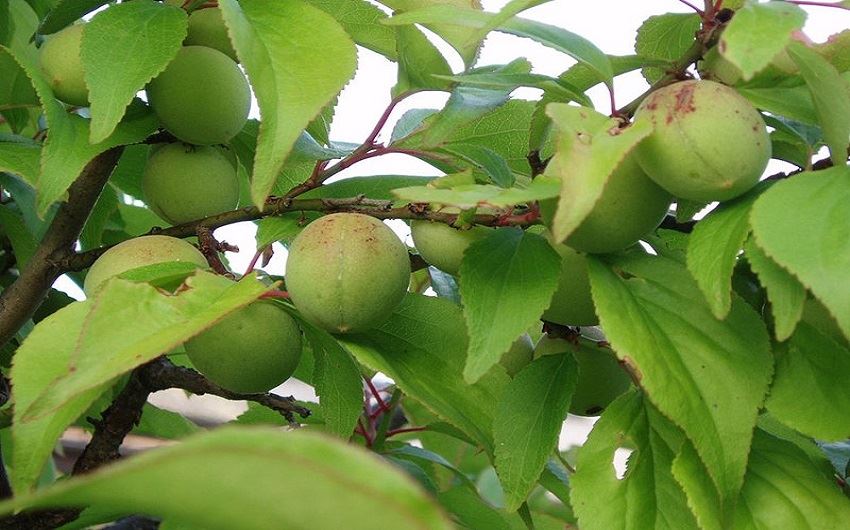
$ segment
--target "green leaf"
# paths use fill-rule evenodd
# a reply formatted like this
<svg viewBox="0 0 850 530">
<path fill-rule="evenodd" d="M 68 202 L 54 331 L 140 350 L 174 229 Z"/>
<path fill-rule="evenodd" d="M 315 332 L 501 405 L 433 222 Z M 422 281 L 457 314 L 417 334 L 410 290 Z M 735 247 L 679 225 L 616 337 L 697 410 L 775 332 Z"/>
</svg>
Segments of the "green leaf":
<svg viewBox="0 0 850 530">
<path fill-rule="evenodd" d="M 397 198 L 409 202 L 417 202 L 436 203 L 452 206 L 456 206 L 464 209 L 487 205 L 496 207 L 520 204 L 532 201 L 558 197 L 560 189 L 560 181 L 547 177 L 538 177 L 526 188 L 510 188 L 506 189 L 491 185 L 464 184 L 446 189 L 441 189 L 428 186 L 417 186 L 394 189 L 393 193 Z"/>
<path fill-rule="evenodd" d="M 473 385 L 466 383 L 462 377 L 468 340 L 460 308 L 445 299 L 409 294 L 387 322 L 376 329 L 363 334 L 342 336 L 341 340 L 361 363 L 392 378 L 405 394 L 421 402 L 439 416 L 463 431 L 491 455 L 493 450 L 492 426 L 497 402 L 509 380 L 504 370 L 493 370 Z"/>
<path fill-rule="evenodd" d="M 450 76 L 439 76 L 448 80 L 467 85 L 485 88 L 508 88 L 512 90 L 521 87 L 530 87 L 540 89 L 547 93 L 558 101 L 575 101 L 586 106 L 592 106 L 592 103 L 585 94 L 577 88 L 562 80 L 541 74 L 529 73 L 522 74 L 490 73 L 467 73 Z"/>
<path fill-rule="evenodd" d="M 95 144 L 104 140 L 113 132 L 125 113 L 126 108 L 145 85 L 165 69 L 178 52 L 186 35 L 187 21 L 186 11 L 163 3 L 141 1 L 116 5 L 97 14 L 85 27 L 82 40 L 81 54 L 89 96 L 91 116 L 90 142 Z"/>
<path fill-rule="evenodd" d="M 823 131 L 824 140 L 829 147 L 833 163 L 837 166 L 846 166 L 848 157 L 848 145 L 850 145 L 850 83 L 825 59 L 816 52 L 799 43 L 792 43 L 788 48 L 788 53 L 800 69 L 801 74 L 809 88 L 816 113 Z"/>
<path fill-rule="evenodd" d="M 18 497 L 0 506 L 0 512 L 9 513 L 14 509 L 66 506 L 108 505 L 123 513 L 144 513 L 178 521 L 209 530 L 267 530 L 270 526 L 278 528 L 309 528 L 317 530 L 365 530 L 374 528 L 373 516 L 378 513 L 385 527 L 402 530 L 423 529 L 448 530 L 452 527 L 437 505 L 405 475 L 360 449 L 306 432 L 281 433 L 278 429 L 226 427 L 194 437 L 179 444 L 143 454 L 86 476 L 70 480 L 34 495 Z M 333 509 L 316 510 L 316 499 L 333 499 Z M 245 510 L 235 510 L 233 506 L 252 506 Z"/>
<path fill-rule="evenodd" d="M 38 16 L 29 4 L 24 0 L 11 0 L 3 3 L 8 4 L 9 15 L 9 32 L 4 43 L 15 55 L 33 60 L 37 58 L 38 52 L 32 38 L 38 25 Z"/>
<path fill-rule="evenodd" d="M 601 195 L 608 178 L 633 148 L 653 131 L 651 124 L 639 121 L 625 129 L 618 129 L 617 119 L 606 117 L 591 109 L 551 103 L 547 108 L 547 113 L 552 119 L 559 131 L 556 154 L 547 167 L 545 175 L 561 179 L 561 191 L 556 212 L 551 226 L 554 242 L 563 242 L 586 218 Z"/>
<path fill-rule="evenodd" d="M 29 231 L 21 215 L 6 205 L 0 205 L 0 225 L 4 236 L 8 237 L 15 255 L 15 261 L 19 270 L 24 268 L 30 260 L 36 249 L 37 245 L 37 241 Z"/>
<path fill-rule="evenodd" d="M 779 116 L 784 116 L 811 125 L 817 125 L 819 121 L 810 93 L 805 85 L 790 87 L 780 87 L 758 88 L 736 87 L 739 93 L 745 97 L 757 108 Z"/>
<path fill-rule="evenodd" d="M 850 198 L 850 168 L 844 166 L 800 174 L 776 184 L 756 201 L 751 218 L 756 241 L 769 257 L 793 274 L 824 303 L 838 322 L 846 337 L 850 337 L 850 282 L 846 281 L 850 263 L 850 218 L 845 210 Z"/>
<path fill-rule="evenodd" d="M 777 340 L 783 341 L 790 337 L 802 315 L 806 298 L 806 291 L 804 286 L 789 272 L 780 266 L 766 255 L 752 238 L 745 244 L 745 254 L 753 271 L 767 292 L 767 296 L 770 301 L 771 310 L 773 317 L 774 332 Z"/>
<path fill-rule="evenodd" d="M 163 439 L 174 440 L 180 439 L 200 431 L 199 427 L 181 415 L 180 414 L 159 408 L 148 403 L 143 406 L 141 417 L 138 424 L 133 430 L 133 434 Z"/>
<path fill-rule="evenodd" d="M 771 376 L 772 366 L 767 333 L 760 318 L 743 300 L 734 299 L 729 315 L 722 321 L 715 319 L 704 297 L 683 265 L 665 258 L 635 254 L 611 258 L 611 268 L 597 258 L 588 258 L 593 297 L 601 324 L 618 357 L 628 365 L 654 405 L 682 429 L 694 444 L 724 499 L 734 499 L 743 478 L 752 431 Z M 621 278 L 614 270 L 627 274 L 629 279 Z"/>
<path fill-rule="evenodd" d="M 804 452 L 791 442 L 774 437 L 758 429 L 755 434 L 746 477 L 735 515 L 734 528 L 770 529 L 781 528 L 842 528 L 850 517 L 850 503 L 833 482 L 818 471 Z"/>
<path fill-rule="evenodd" d="M 526 498 L 536 484 L 552 451 L 557 449 L 559 435 L 577 382 L 578 366 L 570 353 L 543 356 L 521 370 L 507 387 L 500 400 L 494 425 L 495 451 L 495 466 L 505 492 L 505 508 L 509 511 L 515 511 Z"/>
<path fill-rule="evenodd" d="M 535 322 L 549 305 L 557 287 L 560 270 L 560 258 L 544 237 L 512 228 L 504 228 L 473 244 L 465 251 L 460 273 L 460 289 L 464 315 L 470 338 L 464 377 L 468 382 L 475 382 L 491 368 L 511 346 L 513 342 Z"/>
<path fill-rule="evenodd" d="M 726 202 L 696 224 L 687 246 L 687 266 L 704 295 L 715 317 L 722 320 L 731 310 L 732 273 L 739 253 L 749 232 L 749 213 L 758 194 L 754 192 L 730 202 Z"/>
<path fill-rule="evenodd" d="M 684 13 L 668 13 L 661 15 L 652 16 L 645 20 L 638 30 L 635 43 L 635 51 L 640 57 L 663 60 L 669 64 L 681 57 L 694 42 L 696 33 L 700 26 L 700 18 L 698 14 Z M 666 74 L 663 67 L 648 67 L 643 70 L 644 77 L 651 83 L 657 81 Z"/>
<path fill-rule="evenodd" d="M 378 53 L 394 61 L 398 58 L 396 47 L 395 30 L 379 23 L 389 17 L 377 7 L 364 0 L 305 0 L 310 4 L 332 15 L 353 39 L 355 43 Z"/>
<path fill-rule="evenodd" d="M 103 245 L 103 233 L 110 218 L 118 209 L 119 199 L 114 189 L 108 186 L 103 189 L 87 219 L 81 234 L 80 235 L 81 250 L 86 251 Z"/>
<path fill-rule="evenodd" d="M 363 383 L 359 368 L 351 356 L 332 336 L 304 321 L 298 320 L 312 348 L 315 363 L 312 382 L 320 401 L 323 418 L 329 432 L 346 440 L 351 437 L 358 419 L 363 410 Z"/>
<path fill-rule="evenodd" d="M 23 69 L 8 52 L 0 48 L 0 71 L 3 75 L 0 79 L 0 110 L 9 110 L 29 106 L 37 106 L 39 101 L 31 82 Z"/>
<path fill-rule="evenodd" d="M 406 444 L 400 446 L 384 452 L 385 455 L 389 455 L 394 457 L 422 463 L 430 463 L 438 465 L 448 470 L 470 491 L 475 491 L 475 486 L 467 476 L 442 456 L 426 449 Z"/>
<path fill-rule="evenodd" d="M 749 80 L 766 67 L 788 44 L 794 31 L 801 29 L 806 19 L 806 12 L 800 7 L 787 2 L 778 2 L 756 3 L 750 2 L 736 12 L 731 21 L 723 32 L 718 47 L 722 55 L 740 70 L 744 81 Z"/>
<path fill-rule="evenodd" d="M 488 174 L 492 182 L 503 188 L 509 188 L 514 184 L 515 178 L 510 168 L 505 160 L 494 151 L 488 148 L 472 144 L 467 144 L 455 143 L 448 147 L 444 147 L 442 151 L 447 151 L 480 168 Z"/>
<path fill-rule="evenodd" d="M 485 528 L 489 530 L 514 530 L 524 527 L 516 525 L 519 521 L 518 515 L 510 516 L 498 510 L 489 504 L 473 491 L 461 486 L 457 486 L 446 491 L 440 492 L 437 497 L 441 505 L 454 515 L 465 527 L 470 529 L 479 528 Z M 514 524 L 510 524 L 515 520 Z"/>
<path fill-rule="evenodd" d="M 41 155 L 41 146 L 36 143 L 28 141 L 19 141 L 14 137 L 9 139 L 3 138 L 7 141 L 0 141 L 0 171 L 6 171 L 20 176 L 25 182 L 31 186 L 35 185 L 39 172 L 39 162 Z"/>
<path fill-rule="evenodd" d="M 109 0 L 58 0 L 55 5 L 43 20 L 37 31 L 44 35 L 54 33 L 64 28 L 79 19 L 84 15 L 109 2 Z"/>
<path fill-rule="evenodd" d="M 356 49 L 349 36 L 330 15 L 299 0 L 293 0 L 270 8 L 264 1 L 250 0 L 239 3 L 234 0 L 222 0 L 219 4 L 235 48 L 252 84 L 262 116 L 252 177 L 251 194 L 254 204 L 261 208 L 274 185 L 286 158 L 302 131 L 338 93 L 354 74 L 356 63 Z"/>
<path fill-rule="evenodd" d="M 390 200 L 394 199 L 393 193 L 396 188 L 422 184 L 432 181 L 433 177 L 412 176 L 404 175 L 376 175 L 365 177 L 353 177 L 340 180 L 327 184 L 303 194 L 300 198 L 350 198 L 361 194 L 370 199 L 381 200 Z"/>
<path fill-rule="evenodd" d="M 785 424 L 801 432 L 822 440 L 837 441 L 850 437 L 850 418 L 845 412 L 850 406 L 850 386 L 846 385 L 850 377 L 850 351 L 805 322 L 801 322 L 785 347 L 779 348 L 775 377 L 766 406 L 769 412 Z"/>
<path fill-rule="evenodd" d="M 421 90 L 446 90 L 450 84 L 434 75 L 450 75 L 452 71 L 447 61 L 441 53 L 419 29 L 413 26 L 404 26 L 395 28 L 398 56 L 398 80 L 392 91 L 393 96 Z"/>
<path fill-rule="evenodd" d="M 715 485 L 692 443 L 688 440 L 684 440 L 672 464 L 672 473 L 676 480 L 685 492 L 688 504 L 701 529 L 706 530 L 722 530 L 729 525 L 724 525 L 724 514 L 721 499 Z"/>
<path fill-rule="evenodd" d="M 671 465 L 683 438 L 679 430 L 660 413 L 639 393 L 631 392 L 619 398 L 608 407 L 594 427 L 587 441 L 578 451 L 576 472 L 571 478 L 571 501 L 582 530 L 654 529 L 680 529 L 697 528 L 696 522 L 688 508 L 684 494 L 671 473 Z M 634 450 L 628 460 L 628 470 L 621 480 L 616 476 L 612 463 L 615 451 L 624 445 Z"/>
</svg>

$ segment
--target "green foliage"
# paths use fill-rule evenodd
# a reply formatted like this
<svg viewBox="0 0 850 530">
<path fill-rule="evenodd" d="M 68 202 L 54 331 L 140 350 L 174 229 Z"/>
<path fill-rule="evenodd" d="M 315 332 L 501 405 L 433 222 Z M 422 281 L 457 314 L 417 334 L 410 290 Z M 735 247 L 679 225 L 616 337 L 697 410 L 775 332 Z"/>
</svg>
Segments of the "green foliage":
<svg viewBox="0 0 850 530">
<path fill-rule="evenodd" d="M 16 496 L 0 505 L 0 528 L 106 527 L 126 515 L 157 518 L 162 529 L 296 528 L 643 529 L 842 528 L 850 517 L 850 391 L 850 168 L 850 30 L 816 44 L 800 31 L 813 4 L 729 0 L 719 12 L 650 13 L 645 7 L 612 6 L 611 18 L 643 10 L 632 52 L 614 56 L 563 26 L 582 32 L 577 5 L 542 23 L 535 8 L 548 0 L 511 0 L 494 12 L 477 0 L 190 0 L 10 0 L 0 3 L 0 381 L 10 382 L 10 399 L 0 404 L 2 459 Z M 340 138 L 351 103 L 342 90 L 354 77 L 363 48 L 379 54 L 397 74 L 382 87 L 363 61 L 357 79 L 391 105 L 366 121 L 366 138 Z M 245 412 L 224 427 L 146 403 L 150 393 L 165 389 L 251 400 Z M 563 55 L 571 66 L 559 76 L 544 75 L 522 53 L 478 56 L 494 32 Z M 217 229 L 245 221 L 256 223 L 257 273 L 240 274 Z M 407 175 L 402 165 L 375 176 L 361 162 L 389 154 L 413 156 L 442 176 Z M 52 460 L 67 447 L 67 428 L 82 429 L 92 437 L 74 473 Z M 602 415 L 579 446 L 564 447 L 576 417 Z M 799 167 L 763 180 L 770 157 Z M 419 91 L 441 92 L 446 103 L 418 109 Z M 286 271 L 268 257 L 285 245 Z M 268 394 L 286 380 L 296 397 Z M 77 301 L 62 290 L 82 285 L 86 299 Z M 645 81 L 643 94 L 628 102 L 623 95 Z M 144 437 L 143 453 L 123 461 Z"/>
</svg>

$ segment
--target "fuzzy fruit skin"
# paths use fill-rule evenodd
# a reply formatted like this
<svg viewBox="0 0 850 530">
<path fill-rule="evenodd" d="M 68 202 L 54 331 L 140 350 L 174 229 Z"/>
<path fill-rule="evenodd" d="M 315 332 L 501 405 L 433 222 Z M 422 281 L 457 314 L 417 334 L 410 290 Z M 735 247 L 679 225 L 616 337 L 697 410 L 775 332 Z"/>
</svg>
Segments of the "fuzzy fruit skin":
<svg viewBox="0 0 850 530">
<path fill-rule="evenodd" d="M 443 223 L 433 222 L 425 220 L 413 220 L 411 224 L 411 235 L 415 246 L 424 260 L 435 267 L 449 274 L 458 276 L 464 252 L 473 243 L 489 235 L 493 229 L 477 226 L 467 230 L 459 230 Z"/>
<path fill-rule="evenodd" d="M 173 143 L 160 148 L 151 154 L 145 167 L 141 182 L 145 200 L 154 212 L 164 219 L 175 225 L 235 209 L 239 198 L 239 184 L 236 170 L 226 156 L 216 147 L 204 146 L 190 146 L 180 143 Z"/>
<path fill-rule="evenodd" d="M 204 46 L 215 49 L 225 54 L 233 60 L 239 62 L 229 36 L 219 7 L 194 10 L 188 17 L 188 34 L 184 44 L 188 46 L 193 45 Z"/>
<path fill-rule="evenodd" d="M 108 250 L 96 260 L 89 270 L 84 282 L 84 291 L 87 296 L 92 296 L 99 285 L 110 278 L 139 267 L 175 261 L 193 263 L 204 269 L 209 265 L 202 253 L 189 243 L 181 239 L 158 235 L 150 235 L 127 240 Z"/>
<path fill-rule="evenodd" d="M 89 91 L 84 78 L 84 73 L 81 58 L 81 41 L 84 25 L 80 24 L 67 27 L 48 38 L 40 48 L 40 61 L 43 72 L 57 99 L 74 106 L 88 106 Z"/>
<path fill-rule="evenodd" d="M 733 89 L 718 83 L 702 80 L 692 80 L 676 83 L 653 92 L 640 106 L 636 114 L 636 120 L 650 120 L 654 126 L 654 132 L 637 146 L 636 151 L 638 162 L 650 178 L 677 197 L 700 202 L 723 201 L 734 198 L 748 191 L 756 184 L 763 173 L 771 156 L 771 143 L 763 120 L 755 108 Z"/>
<path fill-rule="evenodd" d="M 631 384 L 631 380 L 626 372 L 620 366 L 616 358 L 606 350 L 601 349 L 597 351 L 586 348 L 577 348 L 569 342 L 563 339 L 554 339 L 544 335 L 535 347 L 534 358 L 546 355 L 571 352 L 577 361 L 579 371 L 577 385 L 570 405 L 569 412 L 576 415 L 585 416 L 597 416 L 615 399 L 628 390 Z"/>
<path fill-rule="evenodd" d="M 549 307 L 542 315 L 541 320 L 563 325 L 582 326 L 593 326 L 599 323 L 592 297 L 587 262 L 585 257 L 565 245 L 561 244 L 554 247 L 561 257 L 561 270 L 558 286 Z"/>
<path fill-rule="evenodd" d="M 148 101 L 165 128 L 180 140 L 197 145 L 225 144 L 242 129 L 247 121 L 251 101 L 250 88 L 247 80 L 235 62 L 222 52 L 204 46 L 187 46 L 182 48 L 163 72 L 149 83 L 147 90 Z"/>
<path fill-rule="evenodd" d="M 505 369 L 510 377 L 515 377 L 518 372 L 531 362 L 534 356 L 534 344 L 531 338 L 528 334 L 524 334 L 515 340 L 508 351 L 503 354 L 500 363 Z"/>
<path fill-rule="evenodd" d="M 565 243 L 576 250 L 589 253 L 606 253 L 621 250 L 633 244 L 660 224 L 669 209 L 673 197 L 649 178 L 639 166 L 634 156 L 628 155 L 611 175 L 600 197 L 590 213 L 567 239 Z"/>
<path fill-rule="evenodd" d="M 234 392 L 245 393 L 257 393 L 266 392 L 286 381 L 294 372 L 301 358 L 302 348 L 301 333 L 294 319 L 284 310 L 269 302 L 255 302 L 229 315 L 209 329 L 186 342 L 184 346 L 189 358 L 196 369 L 215 383 Z"/>
<path fill-rule="evenodd" d="M 387 319 L 406 294 L 410 276 L 410 264 L 406 247 L 391 229 L 379 220 L 366 215 L 351 213 L 338 213 L 324 216 L 308 225 L 295 239 L 291 245 L 286 267 L 286 286 L 293 302 L 306 320 L 332 333 L 349 333 L 367 330 L 380 324 Z"/>
</svg>

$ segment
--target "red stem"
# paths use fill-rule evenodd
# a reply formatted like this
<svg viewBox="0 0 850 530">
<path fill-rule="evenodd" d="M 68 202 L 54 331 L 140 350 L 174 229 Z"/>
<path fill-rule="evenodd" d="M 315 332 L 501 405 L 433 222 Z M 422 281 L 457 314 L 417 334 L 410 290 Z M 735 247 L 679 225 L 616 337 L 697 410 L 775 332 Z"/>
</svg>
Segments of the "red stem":
<svg viewBox="0 0 850 530">
<path fill-rule="evenodd" d="M 369 378 L 364 378 L 365 381 L 371 393 L 375 398 L 379 407 L 379 411 L 388 412 L 390 411 L 389 407 L 386 404 L 381 397 L 380 393 Z"/>
<path fill-rule="evenodd" d="M 687 0 L 677 0 L 681 3 L 684 4 L 689 7 L 696 11 L 698 14 L 702 15 L 703 11 L 699 8 Z"/>
<path fill-rule="evenodd" d="M 271 290 L 264 293 L 260 296 L 260 299 L 289 299 L 290 296 L 287 291 L 275 290 Z"/>
<path fill-rule="evenodd" d="M 358 418 L 358 424 L 355 432 L 363 436 L 366 442 L 367 447 L 372 447 L 373 441 L 372 437 L 364 426 L 361 419 Z"/>
<path fill-rule="evenodd" d="M 370 134 L 363 143 L 363 145 L 372 146 L 380 132 L 386 124 L 391 114 L 397 105 L 402 101 L 402 100 L 416 92 L 406 92 L 396 96 L 392 99 L 379 118 Z"/>
<path fill-rule="evenodd" d="M 415 432 L 419 432 L 424 431 L 428 429 L 427 427 L 412 427 L 408 428 L 402 428 L 391 430 L 386 433 L 386 438 L 396 435 L 406 433 Z"/>
<path fill-rule="evenodd" d="M 247 275 L 254 271 L 257 263 L 267 247 L 259 248 L 249 263 L 245 272 L 243 276 Z"/>
</svg>

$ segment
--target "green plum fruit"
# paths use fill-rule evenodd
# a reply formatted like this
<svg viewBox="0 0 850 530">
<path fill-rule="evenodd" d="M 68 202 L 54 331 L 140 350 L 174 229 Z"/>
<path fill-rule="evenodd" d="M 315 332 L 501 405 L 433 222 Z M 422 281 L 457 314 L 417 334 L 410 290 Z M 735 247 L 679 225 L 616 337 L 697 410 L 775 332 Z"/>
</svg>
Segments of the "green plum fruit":
<svg viewBox="0 0 850 530">
<path fill-rule="evenodd" d="M 182 48 L 166 69 L 147 85 L 148 101 L 165 128 L 181 141 L 197 145 L 209 145 L 226 143 L 244 128 L 250 110 L 251 96 L 249 84 L 243 73 L 232 59 L 220 51 L 202 46 L 187 46 Z"/>
<path fill-rule="evenodd" d="M 531 338 L 528 334 L 524 334 L 514 341 L 509 350 L 501 356 L 500 363 L 512 378 L 521 370 L 532 361 L 534 354 L 534 344 Z"/>
<path fill-rule="evenodd" d="M 146 203 L 162 218 L 175 225 L 235 209 L 239 198 L 239 184 L 235 167 L 219 148 L 211 146 L 191 146 L 180 143 L 173 143 L 160 148 L 151 154 L 144 169 L 141 183 Z"/>
<path fill-rule="evenodd" d="M 271 302 L 260 301 L 251 304 L 229 315 L 209 329 L 189 340 L 184 345 L 187 354 L 195 368 L 209 379 L 225 389 L 240 393 L 257 393 L 266 392 L 286 381 L 294 372 L 301 358 L 302 348 L 301 333 L 294 319 L 283 309 Z"/>
<path fill-rule="evenodd" d="M 175 262 L 185 262 L 194 264 L 201 268 L 206 268 L 208 264 L 202 253 L 192 245 L 184 240 L 167 236 L 155 235 L 150 235 L 127 240 L 111 248 L 96 260 L 89 270 L 84 281 L 84 291 L 87 296 L 92 296 L 98 287 L 105 281 L 110 278 L 136 268 L 162 263 Z"/>
<path fill-rule="evenodd" d="M 621 250 L 637 242 L 640 238 L 658 227 L 669 209 L 673 197 L 647 177 L 633 156 L 627 156 L 609 178 L 601 195 L 590 213 L 564 242 L 577 251 L 592 253 L 606 253 Z"/>
<path fill-rule="evenodd" d="M 353 213 L 338 213 L 321 217 L 307 226 L 292 242 L 286 266 L 286 286 L 293 302 L 306 320 L 332 333 L 347 333 L 363 331 L 379 325 L 387 319 L 406 294 L 410 276 L 410 263 L 406 247 L 391 229 L 374 217 Z"/>
<path fill-rule="evenodd" d="M 84 73 L 81 56 L 81 41 L 84 27 L 83 23 L 67 27 L 47 38 L 41 47 L 39 55 L 41 68 L 57 99 L 74 106 L 88 106 L 89 91 L 84 78 Z"/>
<path fill-rule="evenodd" d="M 636 114 L 636 120 L 649 120 L 653 125 L 655 131 L 638 145 L 635 152 L 639 163 L 649 177 L 676 197 L 699 202 L 726 201 L 749 191 L 759 180 L 771 156 L 771 143 L 762 117 L 750 103 L 733 89 L 722 84 L 704 80 L 690 80 L 676 83 L 655 91 L 642 102 Z"/>
<path fill-rule="evenodd" d="M 578 364 L 578 382 L 568 411 L 573 414 L 583 416 L 597 416 L 612 402 L 631 387 L 631 379 L 610 350 L 601 347 L 577 346 L 563 339 L 555 339 L 544 335 L 536 345 L 534 355 L 536 359 L 543 355 L 558 354 L 569 352 L 573 354 Z"/>
<path fill-rule="evenodd" d="M 204 46 L 215 49 L 225 54 L 233 60 L 239 62 L 219 7 L 194 10 L 188 17 L 188 34 L 184 44 L 188 46 L 193 45 Z"/>
<path fill-rule="evenodd" d="M 414 220 L 411 224 L 411 235 L 415 246 L 424 260 L 435 267 L 449 274 L 458 276 L 464 253 L 470 245 L 492 233 L 492 228 L 477 226 L 467 230 L 460 230 L 446 224 L 424 220 Z"/>
<path fill-rule="evenodd" d="M 561 257 L 561 269 L 558 286 L 549 307 L 542 315 L 542 320 L 562 325 L 583 326 L 593 326 L 599 323 L 592 297 L 586 258 L 562 243 L 554 247 Z"/>
</svg>

